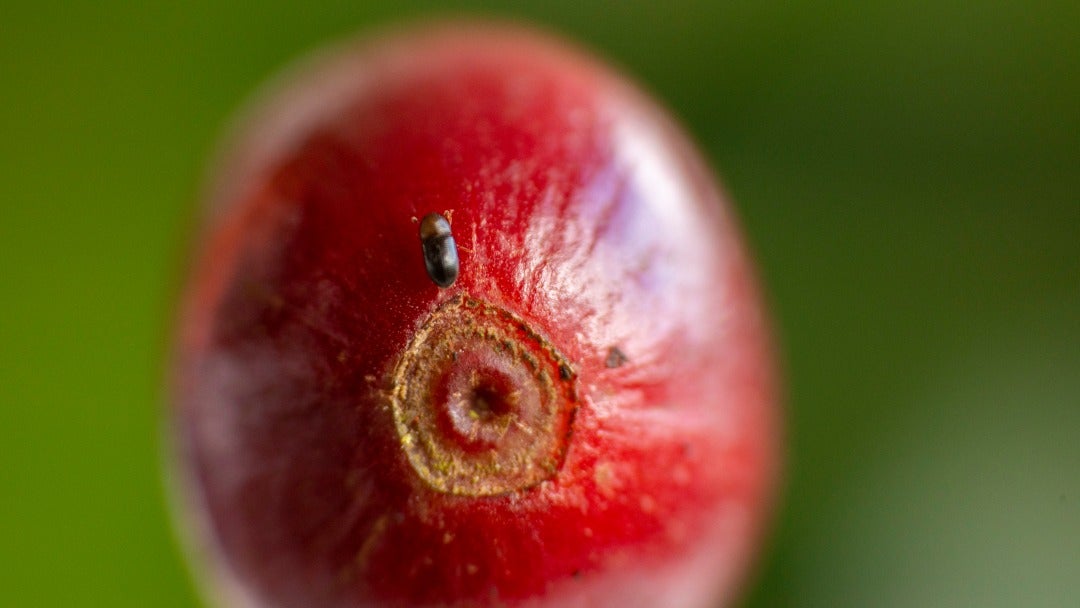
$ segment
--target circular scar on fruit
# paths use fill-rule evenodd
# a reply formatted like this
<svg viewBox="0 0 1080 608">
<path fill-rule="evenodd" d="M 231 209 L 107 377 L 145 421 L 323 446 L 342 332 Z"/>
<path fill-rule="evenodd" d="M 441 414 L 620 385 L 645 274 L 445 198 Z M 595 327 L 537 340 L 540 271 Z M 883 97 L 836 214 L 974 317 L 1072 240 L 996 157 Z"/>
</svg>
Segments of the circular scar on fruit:
<svg viewBox="0 0 1080 608">
<path fill-rule="evenodd" d="M 554 476 L 562 466 L 576 408 L 575 376 L 569 363 L 546 339 L 515 314 L 487 302 L 460 295 L 433 311 L 413 338 L 393 370 L 390 400 L 401 447 L 415 472 L 428 486 L 446 493 L 468 496 L 492 496 L 529 488 Z"/>
</svg>

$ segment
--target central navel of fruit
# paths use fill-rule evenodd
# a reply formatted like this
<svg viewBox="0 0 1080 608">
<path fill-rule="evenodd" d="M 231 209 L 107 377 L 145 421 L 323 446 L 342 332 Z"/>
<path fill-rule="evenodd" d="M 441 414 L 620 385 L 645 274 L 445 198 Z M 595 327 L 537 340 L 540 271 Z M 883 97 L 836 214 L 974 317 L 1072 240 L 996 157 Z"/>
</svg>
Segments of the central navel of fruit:
<svg viewBox="0 0 1080 608">
<path fill-rule="evenodd" d="M 402 449 L 418 475 L 434 489 L 458 495 L 488 496 L 526 489 L 554 476 L 562 465 L 577 404 L 574 373 L 568 362 L 549 342 L 514 313 L 468 296 L 457 296 L 433 312 L 408 345 L 393 372 L 391 402 Z"/>
</svg>

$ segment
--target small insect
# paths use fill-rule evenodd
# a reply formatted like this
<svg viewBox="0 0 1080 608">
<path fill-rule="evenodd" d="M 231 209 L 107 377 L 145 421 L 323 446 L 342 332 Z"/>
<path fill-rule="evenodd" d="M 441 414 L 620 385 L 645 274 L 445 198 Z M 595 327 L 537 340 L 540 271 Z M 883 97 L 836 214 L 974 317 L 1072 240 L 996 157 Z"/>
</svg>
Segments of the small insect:
<svg viewBox="0 0 1080 608">
<path fill-rule="evenodd" d="M 445 217 L 437 213 L 430 213 L 421 220 L 419 228 L 419 235 L 421 240 L 427 274 L 435 284 L 442 288 L 446 288 L 452 285 L 458 276 L 460 265 L 456 246 L 449 223 Z"/>
</svg>

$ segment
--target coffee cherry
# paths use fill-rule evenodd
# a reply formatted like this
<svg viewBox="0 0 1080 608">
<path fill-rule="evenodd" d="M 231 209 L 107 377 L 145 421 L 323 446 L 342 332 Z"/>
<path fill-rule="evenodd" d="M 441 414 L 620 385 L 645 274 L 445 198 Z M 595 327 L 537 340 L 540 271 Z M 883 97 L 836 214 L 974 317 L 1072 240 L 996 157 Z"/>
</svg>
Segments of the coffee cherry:
<svg viewBox="0 0 1080 608">
<path fill-rule="evenodd" d="M 667 114 L 618 74 L 567 44 L 519 28 L 456 24 L 408 30 L 335 48 L 298 67 L 246 115 L 218 163 L 180 308 L 170 384 L 170 438 L 181 516 L 206 595 L 224 607 L 496 606 L 704 608 L 732 600 L 758 547 L 776 474 L 776 391 L 767 328 L 748 256 L 729 207 L 702 159 Z"/>
</svg>

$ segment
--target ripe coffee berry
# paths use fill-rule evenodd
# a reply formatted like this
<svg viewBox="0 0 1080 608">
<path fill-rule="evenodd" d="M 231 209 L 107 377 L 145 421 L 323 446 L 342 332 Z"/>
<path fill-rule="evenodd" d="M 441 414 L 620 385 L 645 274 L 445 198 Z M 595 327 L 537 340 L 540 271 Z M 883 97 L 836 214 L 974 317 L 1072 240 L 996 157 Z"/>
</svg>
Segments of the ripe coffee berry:
<svg viewBox="0 0 1080 608">
<path fill-rule="evenodd" d="M 775 397 L 767 331 L 746 251 L 729 210 L 704 163 L 672 121 L 637 89 L 589 57 L 544 37 L 515 28 L 455 25 L 409 31 L 331 50 L 301 66 L 248 114 L 219 164 L 181 308 L 172 377 L 171 428 L 182 512 L 208 595 L 225 606 L 324 607 L 396 606 L 706 607 L 730 600 L 758 544 L 775 472 Z"/>
</svg>

